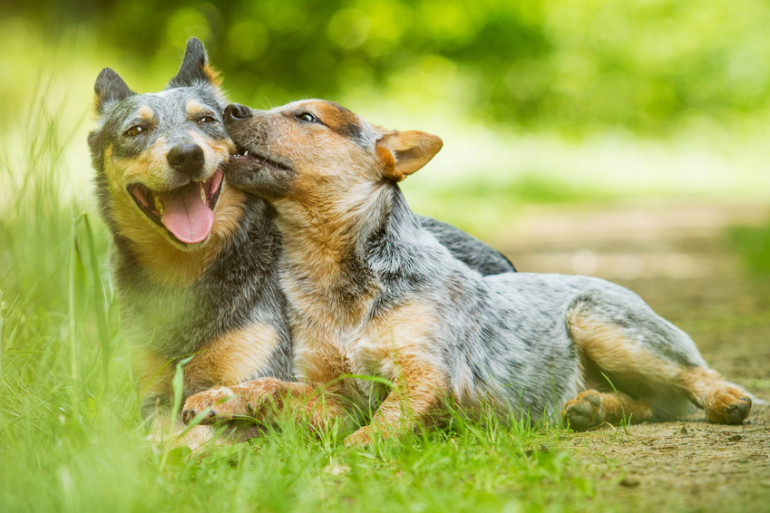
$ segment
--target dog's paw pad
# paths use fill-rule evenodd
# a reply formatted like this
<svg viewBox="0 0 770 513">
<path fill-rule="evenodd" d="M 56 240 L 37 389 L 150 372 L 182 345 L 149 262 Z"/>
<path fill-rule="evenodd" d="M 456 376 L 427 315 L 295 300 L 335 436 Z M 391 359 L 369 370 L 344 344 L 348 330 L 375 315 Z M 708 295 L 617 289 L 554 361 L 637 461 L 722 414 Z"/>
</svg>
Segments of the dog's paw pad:
<svg viewBox="0 0 770 513">
<path fill-rule="evenodd" d="M 727 416 L 730 420 L 730 424 L 742 424 L 743 420 L 748 416 L 751 408 L 751 399 L 743 396 L 739 401 L 730 405 L 726 410 Z"/>
<path fill-rule="evenodd" d="M 574 399 L 566 403 L 563 415 L 565 424 L 567 424 L 573 429 L 577 431 L 584 431 L 592 427 L 599 425 L 604 422 L 604 417 L 599 393 L 594 391 L 585 391 L 580 394 Z"/>
</svg>

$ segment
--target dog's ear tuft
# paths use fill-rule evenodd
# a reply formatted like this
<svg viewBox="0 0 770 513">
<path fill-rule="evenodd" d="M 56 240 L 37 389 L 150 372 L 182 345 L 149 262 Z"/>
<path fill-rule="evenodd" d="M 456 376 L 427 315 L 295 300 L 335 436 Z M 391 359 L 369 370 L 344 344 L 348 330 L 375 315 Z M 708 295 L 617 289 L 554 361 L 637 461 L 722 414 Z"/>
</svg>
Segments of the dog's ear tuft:
<svg viewBox="0 0 770 513">
<path fill-rule="evenodd" d="M 377 142 L 377 153 L 382 165 L 382 173 L 385 178 L 395 181 L 400 181 L 421 168 L 431 160 L 443 146 L 442 140 L 434 135 L 419 131 L 392 131 L 384 134 Z"/>
<path fill-rule="evenodd" d="M 198 38 L 190 38 L 187 43 L 185 54 L 179 70 L 177 74 L 168 84 L 167 88 L 182 87 L 189 87 L 201 82 L 209 84 L 216 88 L 219 88 L 220 81 L 218 74 L 214 69 L 209 66 L 207 54 L 203 44 Z"/>
<path fill-rule="evenodd" d="M 104 68 L 97 77 L 94 87 L 95 97 L 95 109 L 98 114 L 102 114 L 106 106 L 111 103 L 120 101 L 135 94 L 115 71 L 110 68 Z"/>
</svg>

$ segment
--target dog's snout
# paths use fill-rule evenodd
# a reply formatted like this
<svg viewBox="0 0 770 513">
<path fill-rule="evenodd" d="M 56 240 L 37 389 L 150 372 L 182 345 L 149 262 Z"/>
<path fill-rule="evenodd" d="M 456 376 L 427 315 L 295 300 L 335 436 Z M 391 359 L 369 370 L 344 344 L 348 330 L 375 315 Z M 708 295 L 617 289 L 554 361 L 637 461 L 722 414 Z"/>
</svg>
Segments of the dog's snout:
<svg viewBox="0 0 770 513">
<path fill-rule="evenodd" d="M 196 144 L 190 143 L 176 145 L 168 152 L 167 157 L 168 162 L 171 167 L 184 174 L 190 176 L 197 175 L 201 170 L 205 161 L 203 149 Z"/>
<path fill-rule="evenodd" d="M 238 104 L 229 104 L 224 111 L 225 121 L 232 120 L 246 119 L 252 117 L 252 112 L 250 108 L 246 106 Z"/>
</svg>

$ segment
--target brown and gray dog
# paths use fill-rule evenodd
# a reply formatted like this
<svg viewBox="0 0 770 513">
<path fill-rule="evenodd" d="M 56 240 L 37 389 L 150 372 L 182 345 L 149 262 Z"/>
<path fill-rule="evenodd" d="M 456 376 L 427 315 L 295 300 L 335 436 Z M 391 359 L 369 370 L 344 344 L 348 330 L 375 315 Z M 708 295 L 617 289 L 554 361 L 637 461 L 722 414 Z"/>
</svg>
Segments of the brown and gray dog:
<svg viewBox="0 0 770 513">
<path fill-rule="evenodd" d="M 265 376 L 293 379 L 291 342 L 284 312 L 285 300 L 279 288 L 275 269 L 281 250 L 281 237 L 273 223 L 274 210 L 263 200 L 231 187 L 222 171 L 235 147 L 225 130 L 222 113 L 226 104 L 215 72 L 210 68 L 202 42 L 190 39 L 180 69 L 162 92 L 137 94 L 111 69 L 105 68 L 95 82 L 97 122 L 88 139 L 94 164 L 100 211 L 112 234 L 112 270 L 119 298 L 124 330 L 141 352 L 139 359 L 144 416 L 155 424 L 154 438 L 185 429 L 169 417 L 173 395 L 171 382 L 178 359 L 191 357 L 184 368 L 184 397 L 214 386 L 231 385 Z M 422 217 L 420 221 L 460 259 L 487 275 L 514 269 L 501 254 L 458 229 L 432 219 Z M 194 447 L 206 441 L 212 433 L 210 426 L 199 426 L 187 433 L 185 443 Z"/>
<path fill-rule="evenodd" d="M 225 110 L 225 125 L 238 149 L 225 170 L 229 185 L 264 199 L 276 210 L 275 222 L 284 239 L 284 253 L 279 262 L 280 286 L 286 296 L 297 383 L 268 378 L 203 392 L 188 398 L 184 407 L 184 420 L 202 419 L 206 424 L 248 417 L 269 422 L 289 408 L 319 430 L 334 420 L 354 418 L 359 411 L 376 410 L 370 424 L 349 435 L 347 443 L 366 443 L 376 434 L 395 434 L 441 420 L 447 403 L 471 415 L 490 406 L 504 419 L 524 416 L 534 421 L 563 420 L 575 429 L 587 429 L 598 424 L 670 419 L 683 415 L 694 405 L 704 409 L 709 422 L 741 424 L 751 409 L 750 395 L 708 367 L 688 335 L 653 312 L 637 295 L 619 286 L 593 277 L 516 273 L 484 277 L 453 257 L 422 225 L 408 207 L 397 183 L 426 164 L 443 145 L 438 137 L 420 132 L 383 131 L 334 103 L 308 99 L 264 112 L 233 104 Z M 395 384 L 389 387 L 360 376 L 376 376 Z"/>
</svg>

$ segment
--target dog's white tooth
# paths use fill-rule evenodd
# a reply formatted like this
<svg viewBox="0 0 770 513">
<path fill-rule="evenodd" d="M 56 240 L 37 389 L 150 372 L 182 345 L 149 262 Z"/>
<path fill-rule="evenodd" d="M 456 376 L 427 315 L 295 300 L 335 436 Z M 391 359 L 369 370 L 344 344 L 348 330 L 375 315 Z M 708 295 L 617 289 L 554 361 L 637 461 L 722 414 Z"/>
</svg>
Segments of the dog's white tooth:
<svg viewBox="0 0 770 513">
<path fill-rule="evenodd" d="M 244 150 L 244 151 L 243 155 L 246 156 L 247 156 L 249 152 L 248 150 Z"/>
<path fill-rule="evenodd" d="M 156 211 L 162 216 L 164 208 L 163 204 L 158 195 L 153 195 L 154 201 L 154 206 Z"/>
<path fill-rule="evenodd" d="M 203 202 L 206 203 L 207 199 L 206 193 L 202 182 L 200 184 L 200 195 Z"/>
</svg>

